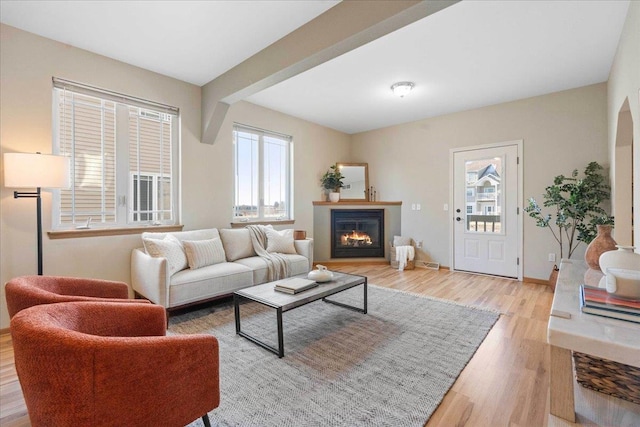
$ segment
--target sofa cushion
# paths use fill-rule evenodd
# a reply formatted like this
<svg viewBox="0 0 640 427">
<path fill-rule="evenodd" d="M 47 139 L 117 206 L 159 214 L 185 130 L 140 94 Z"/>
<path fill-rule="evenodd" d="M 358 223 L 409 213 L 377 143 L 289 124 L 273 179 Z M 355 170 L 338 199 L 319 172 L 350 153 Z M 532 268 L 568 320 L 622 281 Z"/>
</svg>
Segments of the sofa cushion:
<svg viewBox="0 0 640 427">
<path fill-rule="evenodd" d="M 143 238 L 143 242 L 146 252 L 153 257 L 161 257 L 166 258 L 169 270 L 169 274 L 172 275 L 184 269 L 188 266 L 186 254 L 179 240 L 175 237 L 171 235 L 164 235 L 166 236 L 162 239 Z"/>
<path fill-rule="evenodd" d="M 267 251 L 273 253 L 292 254 L 296 254 L 293 236 L 293 229 L 288 229 L 280 231 L 270 228 L 265 228 L 265 232 L 267 237 Z"/>
<path fill-rule="evenodd" d="M 169 289 L 168 306 L 173 307 L 196 302 L 222 295 L 230 294 L 239 289 L 253 285 L 253 273 L 248 267 L 235 263 L 226 262 L 207 266 L 194 270 L 190 269 L 186 269 L 177 273 L 171 277 Z"/>
<path fill-rule="evenodd" d="M 268 268 L 265 260 L 258 256 L 254 256 L 237 260 L 233 264 L 240 264 L 247 267 L 253 271 L 253 284 L 255 285 L 265 283 L 268 281 Z M 283 254 L 282 256 L 288 260 L 290 265 L 290 272 L 291 276 L 306 273 L 309 271 L 309 259 L 301 255 Z"/>
<path fill-rule="evenodd" d="M 227 261 L 235 261 L 239 259 L 256 256 L 253 246 L 250 233 L 247 228 L 243 228 L 239 229 L 219 229 Z"/>
<path fill-rule="evenodd" d="M 215 239 L 203 240 L 185 240 L 182 242 L 186 252 L 189 268 L 194 269 L 227 261 L 226 260 L 224 249 L 220 238 L 213 238 Z"/>
</svg>

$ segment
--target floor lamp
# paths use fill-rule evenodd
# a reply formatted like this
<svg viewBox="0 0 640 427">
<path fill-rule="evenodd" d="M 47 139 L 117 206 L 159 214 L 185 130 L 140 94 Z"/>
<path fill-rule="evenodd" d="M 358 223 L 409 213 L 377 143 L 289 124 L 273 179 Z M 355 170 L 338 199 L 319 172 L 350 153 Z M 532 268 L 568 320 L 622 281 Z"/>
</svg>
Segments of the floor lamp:
<svg viewBox="0 0 640 427">
<path fill-rule="evenodd" d="M 11 188 L 36 188 L 35 192 L 14 191 L 14 198 L 36 198 L 37 204 L 37 244 L 38 276 L 43 274 L 42 227 L 42 213 L 41 188 L 69 188 L 69 173 L 70 165 L 68 157 L 35 153 L 4 153 L 4 186 Z"/>
</svg>

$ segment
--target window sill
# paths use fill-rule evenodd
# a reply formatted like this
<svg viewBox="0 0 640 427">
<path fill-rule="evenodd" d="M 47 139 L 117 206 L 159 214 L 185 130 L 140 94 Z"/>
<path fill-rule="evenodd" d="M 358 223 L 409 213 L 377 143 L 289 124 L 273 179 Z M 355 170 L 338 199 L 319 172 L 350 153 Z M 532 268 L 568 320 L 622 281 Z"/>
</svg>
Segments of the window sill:
<svg viewBox="0 0 640 427">
<path fill-rule="evenodd" d="M 99 228 L 81 229 L 59 230 L 48 231 L 47 234 L 50 239 L 62 239 L 88 237 L 109 236 L 121 235 L 138 234 L 148 231 L 159 232 L 181 231 L 184 226 L 182 225 L 163 225 L 159 226 L 148 226 L 134 227 L 112 228 Z"/>
<path fill-rule="evenodd" d="M 248 225 L 280 225 L 284 224 L 287 225 L 291 225 L 295 223 L 295 220 L 272 220 L 270 221 L 256 221 L 234 222 L 231 223 L 231 228 L 243 228 Z"/>
</svg>

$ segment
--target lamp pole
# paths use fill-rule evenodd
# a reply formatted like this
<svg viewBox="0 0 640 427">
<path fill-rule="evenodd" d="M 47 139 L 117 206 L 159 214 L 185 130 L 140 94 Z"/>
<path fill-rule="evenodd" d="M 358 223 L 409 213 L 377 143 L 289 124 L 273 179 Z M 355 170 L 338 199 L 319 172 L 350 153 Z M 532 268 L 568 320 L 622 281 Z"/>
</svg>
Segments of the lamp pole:
<svg viewBox="0 0 640 427">
<path fill-rule="evenodd" d="M 43 275 L 43 260 L 42 237 L 42 209 L 41 192 L 41 188 L 37 187 L 35 192 L 24 192 L 14 191 L 14 198 L 36 198 L 37 204 L 37 255 L 38 271 L 38 275 Z"/>
</svg>

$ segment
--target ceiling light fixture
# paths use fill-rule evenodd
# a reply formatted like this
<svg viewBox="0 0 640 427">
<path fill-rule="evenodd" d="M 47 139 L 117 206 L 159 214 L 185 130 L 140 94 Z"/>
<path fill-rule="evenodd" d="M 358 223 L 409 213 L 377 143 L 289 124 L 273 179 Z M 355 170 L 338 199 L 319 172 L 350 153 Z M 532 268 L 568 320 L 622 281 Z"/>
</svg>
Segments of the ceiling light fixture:
<svg viewBox="0 0 640 427">
<path fill-rule="evenodd" d="M 415 85 L 414 83 L 410 82 L 399 82 L 392 85 L 391 88 L 394 94 L 402 98 L 406 95 L 412 90 Z"/>
</svg>

